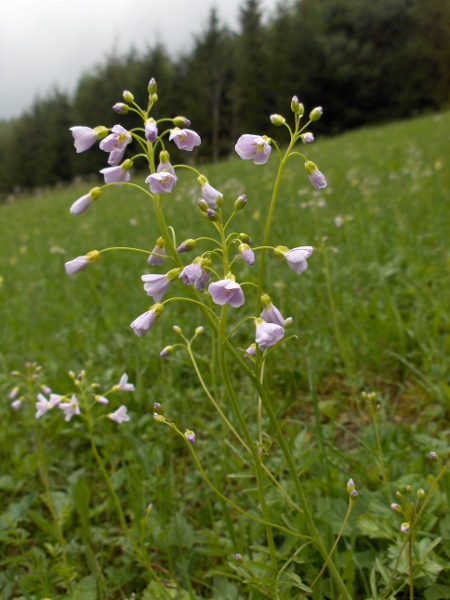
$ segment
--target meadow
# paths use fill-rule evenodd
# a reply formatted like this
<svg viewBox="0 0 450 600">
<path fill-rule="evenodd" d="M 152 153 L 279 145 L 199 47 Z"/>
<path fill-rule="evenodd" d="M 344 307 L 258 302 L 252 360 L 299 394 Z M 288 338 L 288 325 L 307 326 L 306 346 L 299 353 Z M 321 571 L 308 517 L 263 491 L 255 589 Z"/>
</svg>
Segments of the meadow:
<svg viewBox="0 0 450 600">
<path fill-rule="evenodd" d="M 127 599 L 133 593 L 141 600 L 214 598 L 220 600 L 265 599 L 264 590 L 250 591 L 234 555 L 241 554 L 251 563 L 264 554 L 262 525 L 244 519 L 237 530 L 230 523 L 240 517 L 210 492 L 183 443 L 153 421 L 154 401 L 163 405 L 170 418 L 196 430 L 198 456 L 225 494 L 256 515 L 258 502 L 246 458 L 236 450 L 208 402 L 186 357 L 180 351 L 161 361 L 159 352 L 173 341 L 173 324 L 189 332 L 202 324 L 201 315 L 191 308 L 168 308 L 149 333 L 138 339 L 128 325 L 149 306 L 139 277 L 150 270 L 144 256 L 126 252 L 109 252 L 85 271 L 68 278 L 63 263 L 88 251 L 113 246 L 152 248 L 159 234 L 151 203 L 127 187 L 108 190 L 84 216 L 71 217 L 68 207 L 95 184 L 81 181 L 68 187 L 39 191 L 0 205 L 0 352 L 1 430 L 0 587 L 3 599 Z M 450 113 L 441 113 L 322 139 L 308 147 L 308 155 L 327 176 L 329 187 L 319 192 L 311 186 L 300 162 L 288 163 L 271 237 L 284 246 L 314 245 L 308 269 L 299 279 L 268 255 L 266 269 L 276 293 L 272 299 L 284 315 L 293 316 L 297 339 L 281 346 L 266 373 L 291 450 L 304 476 L 308 497 L 327 545 L 331 547 L 346 515 L 345 485 L 351 476 L 360 495 L 333 556 L 355 599 L 410 598 L 400 516 L 389 507 L 398 498 L 431 491 L 414 543 L 415 599 L 450 599 L 450 481 L 428 457 L 435 451 L 444 463 L 448 458 L 448 419 L 450 410 L 449 171 Z M 132 419 L 124 424 L 101 421 L 94 435 L 130 529 L 143 543 L 151 571 L 135 561 L 83 429 L 74 421 L 67 425 L 57 416 L 35 421 L 34 399 L 42 383 L 65 395 L 74 383 L 68 373 L 85 370 L 87 379 L 108 389 L 126 372 L 137 390 L 132 394 L 120 392 Z M 246 231 L 258 245 L 276 168 L 274 159 L 263 167 L 231 157 L 228 161 L 200 167 L 209 180 L 230 199 L 246 193 Z M 208 234 L 208 223 L 198 217 L 198 188 L 182 172 L 176 189 L 164 200 L 167 221 L 190 238 Z M 294 556 L 288 567 L 308 585 L 317 571 L 318 559 L 308 546 L 297 555 L 295 540 L 284 538 L 281 529 L 276 540 L 280 556 Z M 44 368 L 37 379 L 27 378 L 26 401 L 21 410 L 12 410 L 9 394 L 17 382 L 11 371 L 31 372 L 33 361 Z M 275 494 L 268 505 L 275 521 L 301 528 L 302 516 L 284 509 Z M 266 461 L 283 486 L 290 488 L 278 448 L 271 440 Z M 251 413 L 254 393 L 237 378 L 236 389 L 244 411 Z M 310 597 L 319 599 L 340 597 L 326 576 Z M 201 362 L 210 360 L 200 339 L 197 351 Z M 245 349 L 249 340 L 240 332 L 235 345 Z M 219 399 L 225 397 L 211 372 Z M 292 599 L 310 593 L 299 587 Z M 251 266 L 244 265 L 245 275 L 251 279 Z"/>
</svg>

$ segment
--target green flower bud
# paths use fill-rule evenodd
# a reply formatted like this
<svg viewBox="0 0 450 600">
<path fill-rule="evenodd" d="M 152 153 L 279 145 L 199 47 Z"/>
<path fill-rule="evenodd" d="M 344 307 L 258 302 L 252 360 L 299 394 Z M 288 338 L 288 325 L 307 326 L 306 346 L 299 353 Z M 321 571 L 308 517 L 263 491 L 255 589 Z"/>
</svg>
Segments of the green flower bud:
<svg viewBox="0 0 450 600">
<path fill-rule="evenodd" d="M 151 78 L 148 85 L 148 91 L 149 95 L 156 94 L 157 90 L 157 86 L 156 81 L 154 78 Z"/>
<path fill-rule="evenodd" d="M 243 209 L 247 201 L 247 198 L 245 194 L 241 195 L 240 195 L 234 204 L 234 207 L 236 211 L 241 210 Z"/>
<path fill-rule="evenodd" d="M 92 200 L 97 200 L 95 199 L 99 198 L 102 193 L 102 190 L 98 187 L 94 187 L 96 188 L 91 189 L 89 193 L 89 197 L 90 196 Z"/>
<path fill-rule="evenodd" d="M 323 113 L 323 111 L 322 107 L 317 107 L 313 109 L 310 114 L 310 120 L 312 121 L 316 121 L 320 119 Z"/>
<path fill-rule="evenodd" d="M 250 245 L 252 244 L 252 240 L 248 234 L 244 233 L 240 233 L 238 237 L 241 242 L 246 243 Z"/>
<path fill-rule="evenodd" d="M 426 497 L 426 493 L 424 489 L 419 489 L 417 492 L 417 497 L 420 499 L 424 499 Z"/>
<path fill-rule="evenodd" d="M 101 140 L 106 137 L 109 133 L 109 129 L 103 126 L 98 126 L 93 129 L 93 130 L 96 134 L 97 138 L 97 140 Z"/>
<path fill-rule="evenodd" d="M 134 96 L 130 91 L 126 90 L 123 93 L 123 97 L 126 103 L 133 103 L 134 101 Z"/>
<path fill-rule="evenodd" d="M 284 117 L 281 117 L 283 116 L 276 114 L 274 114 L 270 116 L 270 120 L 274 126 L 282 126 L 286 122 Z"/>
</svg>

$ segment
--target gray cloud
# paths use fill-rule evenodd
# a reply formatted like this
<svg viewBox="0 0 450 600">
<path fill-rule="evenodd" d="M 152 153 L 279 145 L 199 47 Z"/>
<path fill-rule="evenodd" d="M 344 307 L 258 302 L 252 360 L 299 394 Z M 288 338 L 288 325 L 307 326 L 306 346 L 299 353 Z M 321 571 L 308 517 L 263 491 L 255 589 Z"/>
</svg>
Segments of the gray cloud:
<svg viewBox="0 0 450 600">
<path fill-rule="evenodd" d="M 98 0 L 0 0 L 0 119 L 18 116 L 29 107 L 37 96 L 45 96 L 48 91 L 56 86 L 65 91 L 72 92 L 80 76 L 100 62 L 114 50 L 121 54 L 133 46 L 140 51 L 161 41 L 174 55 L 190 49 L 194 34 L 201 32 L 207 21 L 210 9 L 216 5 L 220 19 L 233 29 L 237 28 L 238 12 L 243 0 L 227 0 L 219 4 L 213 0 Z M 261 4 L 266 15 L 276 6 L 276 0 L 263 0 Z"/>
</svg>

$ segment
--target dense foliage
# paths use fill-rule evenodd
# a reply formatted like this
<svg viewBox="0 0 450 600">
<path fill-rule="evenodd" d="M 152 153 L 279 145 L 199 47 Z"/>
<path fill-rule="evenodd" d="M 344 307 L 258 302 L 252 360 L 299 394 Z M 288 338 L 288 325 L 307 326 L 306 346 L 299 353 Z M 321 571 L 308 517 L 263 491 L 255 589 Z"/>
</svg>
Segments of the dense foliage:
<svg viewBox="0 0 450 600">
<path fill-rule="evenodd" d="M 202 34 L 195 38 L 192 51 L 187 55 L 174 60 L 160 44 L 142 55 L 133 51 L 122 57 L 113 55 L 102 65 L 82 77 L 72 98 L 58 91 L 49 92 L 47 99 L 37 100 L 29 112 L 12 122 L 0 123 L 0 194 L 51 184 L 99 169 L 104 165 L 100 151 L 96 161 L 89 157 L 73 155 L 71 137 L 68 131 L 69 124 L 93 126 L 111 123 L 111 113 L 106 107 L 120 100 L 124 89 L 140 90 L 142 81 L 154 76 L 164 94 L 156 114 L 187 113 L 203 140 L 198 159 L 215 160 L 230 153 L 237 138 L 243 131 L 275 134 L 267 118 L 269 112 L 281 112 L 295 92 L 307 106 L 326 103 L 326 130 L 336 132 L 370 122 L 406 117 L 427 109 L 439 109 L 448 104 L 450 89 L 450 0 L 350 0 L 299 0 L 281 3 L 267 24 L 263 24 L 258 0 L 246 0 L 240 12 L 240 30 L 236 35 L 223 27 L 213 10 Z"/>
</svg>

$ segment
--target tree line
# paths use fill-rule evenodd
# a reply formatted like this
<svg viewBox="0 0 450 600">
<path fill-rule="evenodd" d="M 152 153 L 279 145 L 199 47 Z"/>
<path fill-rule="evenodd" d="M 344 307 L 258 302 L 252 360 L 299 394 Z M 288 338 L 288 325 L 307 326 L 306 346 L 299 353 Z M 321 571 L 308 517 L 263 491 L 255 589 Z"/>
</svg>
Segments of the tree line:
<svg viewBox="0 0 450 600">
<path fill-rule="evenodd" d="M 80 79 L 73 97 L 57 90 L 36 101 L 30 110 L 15 120 L 0 123 L 0 194 L 72 180 L 76 176 L 94 172 L 105 166 L 105 154 L 97 150 L 76 156 L 69 129 L 71 125 L 110 126 L 117 122 L 128 128 L 135 125 L 132 115 L 114 116 L 111 106 L 121 100 L 123 89 L 131 90 L 140 104 L 146 106 L 146 82 L 154 76 L 160 91 L 160 99 L 155 109 L 155 117 L 185 115 L 202 138 L 196 159 L 214 161 L 231 153 L 237 138 L 244 132 L 272 135 L 283 142 L 280 129 L 274 130 L 267 117 L 275 112 L 288 116 L 291 98 L 295 93 L 308 110 L 319 104 L 325 107 L 324 131 L 333 133 L 370 123 L 409 117 L 426 110 L 439 110 L 448 107 L 450 96 L 450 0 L 282 0 L 267 23 L 263 23 L 259 0 L 245 0 L 239 12 L 239 32 L 232 32 L 220 22 L 215 11 L 211 11 L 203 32 L 194 38 L 191 52 L 173 59 L 161 43 L 140 54 L 133 50 L 123 56 L 114 55 Z"/>
</svg>

